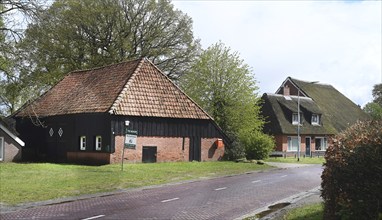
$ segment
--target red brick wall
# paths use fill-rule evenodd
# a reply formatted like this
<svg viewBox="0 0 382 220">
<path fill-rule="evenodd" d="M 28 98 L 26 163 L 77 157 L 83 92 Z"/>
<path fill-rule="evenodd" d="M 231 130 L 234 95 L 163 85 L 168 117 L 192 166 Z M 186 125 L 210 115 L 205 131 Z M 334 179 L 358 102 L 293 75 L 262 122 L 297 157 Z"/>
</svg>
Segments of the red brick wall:
<svg viewBox="0 0 382 220">
<path fill-rule="evenodd" d="M 277 135 L 275 136 L 276 144 L 276 151 L 288 151 L 288 142 L 287 137 L 290 136 L 298 136 L 296 135 Z M 301 146 L 300 144 L 301 149 L 300 150 L 305 153 L 306 149 L 306 137 L 310 137 L 311 142 L 310 145 L 311 152 L 315 152 L 315 136 L 307 135 L 301 135 Z M 331 144 L 331 136 L 326 136 L 328 139 L 328 144 Z M 325 137 L 325 135 L 319 135 L 316 137 Z"/>
<path fill-rule="evenodd" d="M 67 161 L 70 162 L 76 163 L 91 164 L 109 164 L 110 162 L 110 160 L 109 153 L 97 152 L 67 152 Z"/>
<path fill-rule="evenodd" d="M 224 147 L 218 148 L 217 148 L 216 144 L 217 138 L 202 138 L 201 143 L 201 160 L 204 161 L 214 161 L 221 160 L 224 154 Z"/>
<path fill-rule="evenodd" d="M 2 137 L 3 141 L 3 149 L 3 158 L 0 162 L 13 162 L 20 161 L 21 159 L 22 151 L 22 147 L 15 141 L 4 132 L 1 129 L 0 132 L 0 137 Z"/>
<path fill-rule="evenodd" d="M 4 132 L 1 129 L 0 132 L 0 137 L 3 137 L 4 141 L 4 143 L 3 160 L 1 161 L 0 162 L 13 162 L 19 161 L 21 160 L 22 152 L 21 146 Z"/>
<path fill-rule="evenodd" d="M 142 162 L 142 150 L 143 146 L 157 146 L 157 162 L 180 161 L 189 161 L 189 148 L 190 140 L 186 137 L 184 141 L 184 150 L 182 149 L 183 137 L 145 137 L 139 136 L 137 139 L 137 145 L 135 149 L 125 149 L 124 155 L 125 161 L 134 163 L 138 162 Z M 218 138 L 213 138 L 209 139 L 201 139 L 201 150 L 202 148 L 201 157 L 202 161 L 206 161 L 217 160 L 223 156 L 224 152 L 224 147 L 217 149 L 214 143 Z M 123 146 L 124 146 L 124 136 L 115 136 L 115 153 L 110 155 L 110 163 L 117 163 L 121 162 Z"/>
</svg>

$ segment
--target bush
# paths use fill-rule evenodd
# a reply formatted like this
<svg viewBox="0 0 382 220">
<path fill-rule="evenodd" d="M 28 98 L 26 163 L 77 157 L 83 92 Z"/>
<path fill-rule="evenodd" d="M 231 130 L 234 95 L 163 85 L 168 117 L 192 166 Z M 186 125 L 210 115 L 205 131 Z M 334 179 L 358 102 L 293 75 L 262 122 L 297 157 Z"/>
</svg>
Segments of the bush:
<svg viewBox="0 0 382 220">
<path fill-rule="evenodd" d="M 225 152 L 223 159 L 224 160 L 235 161 L 233 160 L 241 159 L 245 158 L 245 151 L 242 144 L 237 140 L 234 141 L 226 147 Z"/>
<path fill-rule="evenodd" d="M 251 133 L 246 135 L 246 136 L 242 138 L 242 142 L 244 146 L 246 157 L 249 160 L 253 159 L 257 160 L 260 160 L 268 158 L 270 153 L 273 151 L 275 144 L 273 137 L 270 136 L 262 133 Z"/>
<path fill-rule="evenodd" d="M 324 219 L 378 219 L 378 216 L 382 211 L 382 121 L 371 121 L 367 122 L 359 122 L 334 138 L 333 143 L 327 150 L 325 157 L 326 161 L 324 170 L 322 176 L 322 196 L 324 200 Z"/>
</svg>

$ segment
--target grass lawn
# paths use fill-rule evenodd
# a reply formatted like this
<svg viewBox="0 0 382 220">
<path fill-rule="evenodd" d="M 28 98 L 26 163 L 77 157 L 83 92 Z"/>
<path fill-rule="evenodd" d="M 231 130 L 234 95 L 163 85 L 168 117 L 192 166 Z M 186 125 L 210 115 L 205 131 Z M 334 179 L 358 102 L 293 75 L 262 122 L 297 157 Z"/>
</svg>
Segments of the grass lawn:
<svg viewBox="0 0 382 220">
<path fill-rule="evenodd" d="M 0 163 L 0 203 L 11 205 L 28 202 L 48 200 L 58 198 L 118 190 L 167 183 L 172 182 L 176 182 L 204 177 L 212 177 L 242 173 L 270 168 L 270 166 L 250 163 L 218 162 L 173 162 L 175 163 L 131 164 L 124 164 L 124 169 L 122 172 L 120 164 L 97 166 L 86 166 L 61 164 L 39 163 L 20 164 L 16 163 Z"/>
<path fill-rule="evenodd" d="M 306 157 L 300 157 L 300 161 L 298 163 L 297 158 L 291 157 L 285 157 L 287 158 L 281 157 L 275 157 L 277 158 L 272 157 L 265 160 L 267 162 L 276 162 L 289 163 L 293 163 L 310 164 L 323 164 L 325 161 L 324 157 L 312 157 L 314 158 Z"/>
<path fill-rule="evenodd" d="M 321 203 L 317 203 L 315 204 L 309 205 L 293 209 L 285 216 L 284 215 L 284 219 L 289 220 L 322 220 L 323 218 L 323 204 Z"/>
</svg>

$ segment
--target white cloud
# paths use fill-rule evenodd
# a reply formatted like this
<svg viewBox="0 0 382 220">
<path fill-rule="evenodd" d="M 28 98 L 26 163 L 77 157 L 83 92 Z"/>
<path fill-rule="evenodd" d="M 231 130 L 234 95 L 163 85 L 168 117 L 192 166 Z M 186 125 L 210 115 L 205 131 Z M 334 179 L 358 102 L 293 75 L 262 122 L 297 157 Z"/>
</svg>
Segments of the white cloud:
<svg viewBox="0 0 382 220">
<path fill-rule="evenodd" d="M 220 40 L 234 50 L 239 52 L 246 63 L 253 67 L 256 78 L 260 83 L 260 92 L 274 92 L 288 75 L 303 80 L 318 81 L 332 85 L 357 104 L 363 105 L 372 100 L 371 93 L 373 85 L 382 81 L 381 62 L 381 9 L 381 1 L 364 1 L 349 3 L 338 1 L 174 1 L 175 7 L 191 16 L 194 22 L 194 35 L 201 39 L 204 49 Z"/>
</svg>

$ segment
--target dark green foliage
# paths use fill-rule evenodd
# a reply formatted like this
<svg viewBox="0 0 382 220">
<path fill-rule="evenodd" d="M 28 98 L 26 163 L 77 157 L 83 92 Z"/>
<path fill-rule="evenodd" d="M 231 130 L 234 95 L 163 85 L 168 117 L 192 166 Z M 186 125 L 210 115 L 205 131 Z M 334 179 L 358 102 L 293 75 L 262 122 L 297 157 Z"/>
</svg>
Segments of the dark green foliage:
<svg viewBox="0 0 382 220">
<path fill-rule="evenodd" d="M 234 140 L 233 142 L 226 146 L 225 151 L 225 153 L 223 159 L 226 160 L 231 161 L 239 159 L 244 159 L 245 157 L 245 151 L 244 147 L 238 140 Z"/>
<path fill-rule="evenodd" d="M 378 215 L 382 212 L 382 120 L 377 121 L 359 122 L 334 138 L 333 143 L 328 149 L 325 156 L 326 161 L 324 170 L 322 176 L 322 196 L 325 202 L 324 219 L 378 219 Z"/>
<path fill-rule="evenodd" d="M 198 40 L 193 38 L 192 25 L 192 19 L 184 13 L 174 8 L 171 2 L 167 0 L 57 0 L 47 7 L 42 9 L 38 4 L 38 0 L 19 1 L 15 0 L 0 1 L 0 58 L 0 111 L 4 110 L 4 114 L 9 114 L 16 110 L 23 103 L 38 96 L 62 79 L 64 75 L 73 70 L 93 68 L 143 57 L 147 58 L 159 67 L 169 78 L 176 79 L 189 68 L 193 60 L 199 53 L 200 45 Z M 28 28 L 22 34 L 4 25 L 3 17 L 11 9 L 30 16 Z M 10 45 L 11 50 L 5 50 L 9 44 L 4 44 L 3 30 L 7 31 L 9 36 L 16 36 L 18 40 Z M 8 21 L 17 20 L 12 17 L 15 13 L 9 13 Z M 3 63 L 3 57 L 8 58 Z"/>
<path fill-rule="evenodd" d="M 378 104 L 382 107 L 382 83 L 374 85 L 372 92 L 373 98 L 375 99 L 372 101 Z"/>
<path fill-rule="evenodd" d="M 246 158 L 249 160 L 253 159 L 258 160 L 266 159 L 273 150 L 275 145 L 275 141 L 274 141 L 273 137 L 270 136 L 262 133 L 251 133 L 242 138 L 244 147 L 245 148 Z"/>
</svg>

